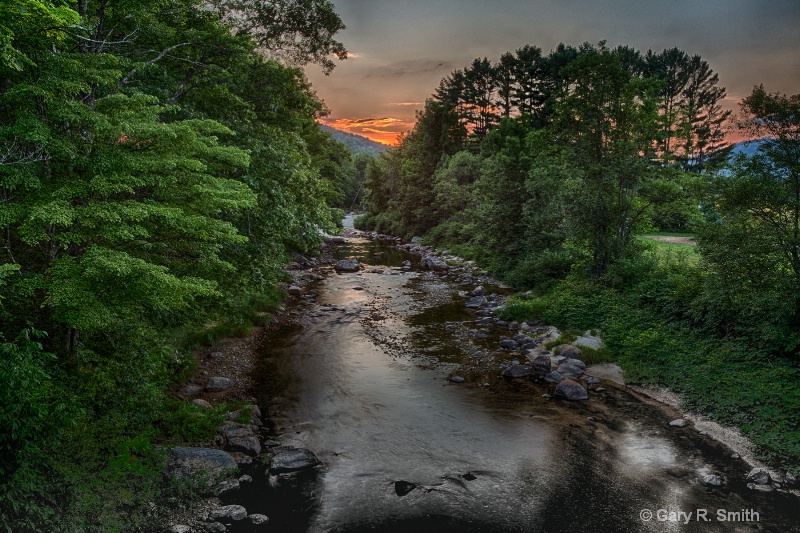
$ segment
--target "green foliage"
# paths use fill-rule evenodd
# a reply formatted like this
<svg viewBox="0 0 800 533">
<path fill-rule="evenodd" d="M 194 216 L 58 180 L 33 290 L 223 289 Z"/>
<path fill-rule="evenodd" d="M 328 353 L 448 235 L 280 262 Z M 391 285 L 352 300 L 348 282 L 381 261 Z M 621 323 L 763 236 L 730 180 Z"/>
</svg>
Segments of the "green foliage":
<svg viewBox="0 0 800 533">
<path fill-rule="evenodd" d="M 518 294 L 510 296 L 499 312 L 499 316 L 508 321 L 514 320 L 515 321 L 536 320 L 541 318 L 547 306 L 547 302 L 545 299 L 523 294 Z"/>
<path fill-rule="evenodd" d="M 311 250 L 321 242 L 320 230 L 332 232 L 343 212 L 337 209 L 360 178 L 346 149 L 321 132 L 316 120 L 326 112 L 300 69 L 263 57 L 265 49 L 293 64 L 315 62 L 332 69 L 331 53 L 343 58 L 345 50 L 333 35 L 344 26 L 329 1 L 271 1 L 266 8 L 253 2 L 219 2 L 206 6 L 181 0 L 77 3 L 78 14 L 62 2 L 17 0 L 0 4 L 0 248 L 4 256 L 0 261 L 0 340 L 25 332 L 16 342 L 0 342 L 0 381 L 4 394 L 0 414 L 0 528 L 9 530 L 86 531 L 153 530 L 166 522 L 149 504 L 168 510 L 170 495 L 185 496 L 184 488 L 164 482 L 156 446 L 172 439 L 207 438 L 222 418 L 218 409 L 201 415 L 192 407 L 168 405 L 163 393 L 191 367 L 187 351 L 203 339 L 245 333 L 275 310 L 284 296 L 275 288 L 290 253 Z M 245 21 L 234 14 L 236 8 L 254 14 Z M 43 338 L 30 324 L 51 334 Z"/>
<path fill-rule="evenodd" d="M 175 442 L 210 442 L 218 432 L 228 408 L 227 404 L 221 404 L 208 409 L 204 409 L 185 401 L 168 402 L 165 415 L 161 422 L 165 432 Z"/>
<path fill-rule="evenodd" d="M 49 435 L 56 435 L 62 426 L 68 422 L 68 409 L 64 398 L 59 399 L 48 369 L 56 357 L 52 354 L 44 352 L 38 340 L 46 334 L 32 329 L 22 331 L 15 343 L 6 342 L 0 343 L 0 424 L 0 480 L 6 481 L 15 474 L 21 463 L 40 454 L 42 440 Z"/>
</svg>

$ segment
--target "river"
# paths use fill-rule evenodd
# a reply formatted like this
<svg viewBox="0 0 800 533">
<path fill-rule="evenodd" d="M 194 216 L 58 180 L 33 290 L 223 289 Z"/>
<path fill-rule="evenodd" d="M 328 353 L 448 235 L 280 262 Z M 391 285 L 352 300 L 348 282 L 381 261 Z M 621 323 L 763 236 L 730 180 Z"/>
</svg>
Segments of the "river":
<svg viewBox="0 0 800 533">
<path fill-rule="evenodd" d="M 756 492 L 745 488 L 746 464 L 730 458 L 730 451 L 689 428 L 669 428 L 670 414 L 664 408 L 641 401 L 622 388 L 610 386 L 581 403 L 542 398 L 554 387 L 525 380 L 504 381 L 497 370 L 512 360 L 496 350 L 497 333 L 485 341 L 472 341 L 475 313 L 465 308 L 463 289 L 444 276 L 419 270 L 401 271 L 402 260 L 418 263 L 419 258 L 394 249 L 391 243 L 354 237 L 338 253 L 338 257 L 355 257 L 363 264 L 362 272 L 331 274 L 311 288 L 318 296 L 297 303 L 302 325 L 281 329 L 266 339 L 256 393 L 275 425 L 271 432 L 280 443 L 313 449 L 323 464 L 312 472 L 266 477 L 263 467 L 253 469 L 254 485 L 229 499 L 271 519 L 265 530 L 287 532 L 403 531 L 518 532 L 790 531 L 797 527 L 797 498 L 789 494 Z M 719 488 L 705 487 L 697 479 L 708 472 L 720 475 L 725 483 Z M 467 379 L 463 384 L 447 381 L 454 373 Z"/>
</svg>

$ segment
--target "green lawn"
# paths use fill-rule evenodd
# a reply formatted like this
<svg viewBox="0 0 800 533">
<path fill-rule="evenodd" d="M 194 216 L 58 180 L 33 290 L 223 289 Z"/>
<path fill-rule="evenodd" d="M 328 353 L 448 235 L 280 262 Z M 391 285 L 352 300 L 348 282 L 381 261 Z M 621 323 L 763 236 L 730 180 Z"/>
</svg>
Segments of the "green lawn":
<svg viewBox="0 0 800 533">
<path fill-rule="evenodd" d="M 641 235 L 637 237 L 646 240 L 654 245 L 656 252 L 659 257 L 663 257 L 669 255 L 685 254 L 687 260 L 691 263 L 696 263 L 699 258 L 694 241 L 695 235 L 690 233 L 652 233 L 654 234 Z M 671 242 L 664 239 L 676 240 Z"/>
</svg>

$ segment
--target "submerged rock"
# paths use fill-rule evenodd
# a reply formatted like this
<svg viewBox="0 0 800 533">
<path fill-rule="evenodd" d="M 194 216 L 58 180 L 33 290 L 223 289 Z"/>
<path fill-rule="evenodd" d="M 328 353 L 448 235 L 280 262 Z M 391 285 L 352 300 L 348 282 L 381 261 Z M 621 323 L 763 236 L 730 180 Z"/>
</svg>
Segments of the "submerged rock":
<svg viewBox="0 0 800 533">
<path fill-rule="evenodd" d="M 250 522 L 254 525 L 260 525 L 265 523 L 269 521 L 269 519 L 266 515 L 260 514 L 253 514 L 249 515 Z"/>
<path fill-rule="evenodd" d="M 242 505 L 227 505 L 225 506 L 219 507 L 212 509 L 209 513 L 209 517 L 213 519 L 227 518 L 238 521 L 247 518 L 247 511 Z"/>
<path fill-rule="evenodd" d="M 275 454 L 270 462 L 269 469 L 270 474 L 277 474 L 307 469 L 318 465 L 320 462 L 314 453 L 307 449 L 288 446 L 275 447 Z"/>
<path fill-rule="evenodd" d="M 396 496 L 402 497 L 408 494 L 418 486 L 416 484 L 402 480 L 397 480 L 394 485 Z"/>
<path fill-rule="evenodd" d="M 360 269 L 360 265 L 357 259 L 346 259 L 335 262 L 334 268 L 338 271 L 351 272 L 355 272 Z"/>
</svg>

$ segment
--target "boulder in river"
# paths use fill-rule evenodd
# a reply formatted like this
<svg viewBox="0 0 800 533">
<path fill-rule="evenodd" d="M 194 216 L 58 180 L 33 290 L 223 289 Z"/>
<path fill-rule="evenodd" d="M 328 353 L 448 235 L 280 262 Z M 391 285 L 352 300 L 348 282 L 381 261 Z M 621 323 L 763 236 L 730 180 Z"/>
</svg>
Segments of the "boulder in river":
<svg viewBox="0 0 800 533">
<path fill-rule="evenodd" d="M 585 388 L 573 380 L 567 379 L 557 385 L 554 395 L 565 398 L 569 400 L 584 400 L 588 399 L 588 394 Z"/>
<path fill-rule="evenodd" d="M 746 480 L 753 483 L 757 485 L 765 485 L 769 484 L 771 479 L 769 473 L 765 469 L 761 468 L 753 468 L 748 474 Z"/>
<path fill-rule="evenodd" d="M 265 515 L 261 514 L 253 514 L 249 515 L 250 522 L 254 525 L 260 525 L 265 523 L 268 522 L 269 518 Z"/>
<path fill-rule="evenodd" d="M 287 290 L 288 294 L 293 296 L 297 296 L 302 294 L 302 290 L 299 286 L 295 285 L 291 285 Z"/>
<path fill-rule="evenodd" d="M 337 271 L 350 272 L 355 272 L 359 270 L 360 266 L 358 260 L 353 258 L 349 259 L 341 260 L 335 263 L 334 267 Z"/>
<path fill-rule="evenodd" d="M 297 448 L 290 446 L 280 446 L 275 449 L 275 454 L 270 462 L 269 469 L 270 474 L 277 474 L 296 471 L 311 468 L 321 463 L 314 453 L 307 449 L 303 448 Z"/>
<path fill-rule="evenodd" d="M 516 347 L 517 343 L 511 339 L 502 339 L 499 344 L 501 348 L 506 349 L 512 349 Z"/>
<path fill-rule="evenodd" d="M 453 383 L 465 383 L 466 379 L 460 376 L 452 376 L 448 378 L 448 382 L 449 381 Z"/>
<path fill-rule="evenodd" d="M 225 506 L 217 507 L 210 510 L 209 517 L 213 519 L 230 519 L 238 521 L 247 518 L 248 515 L 246 509 L 240 505 L 227 505 Z"/>
<path fill-rule="evenodd" d="M 485 296 L 486 294 L 486 289 L 481 285 L 480 285 L 468 294 L 472 296 Z"/>
<path fill-rule="evenodd" d="M 426 270 L 437 271 L 445 271 L 449 269 L 449 265 L 441 259 L 433 256 L 427 256 L 422 258 L 421 263 L 422 268 Z"/>
<path fill-rule="evenodd" d="M 465 307 L 470 308 L 479 308 L 487 304 L 487 300 L 485 296 L 475 296 L 465 303 Z"/>
<path fill-rule="evenodd" d="M 682 419 L 678 419 L 672 420 L 669 424 L 670 426 L 680 428 L 686 427 L 689 423 L 689 421 L 685 419 L 681 418 Z"/>
</svg>

